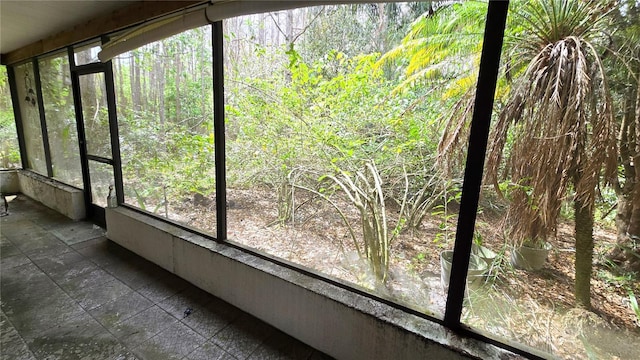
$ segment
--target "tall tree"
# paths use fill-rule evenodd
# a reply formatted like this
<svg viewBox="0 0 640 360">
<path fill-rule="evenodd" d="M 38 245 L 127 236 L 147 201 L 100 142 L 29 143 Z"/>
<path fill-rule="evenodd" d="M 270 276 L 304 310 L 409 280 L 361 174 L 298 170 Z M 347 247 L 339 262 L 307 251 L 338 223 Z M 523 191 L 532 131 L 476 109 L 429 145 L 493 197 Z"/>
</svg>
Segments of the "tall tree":
<svg viewBox="0 0 640 360">
<path fill-rule="evenodd" d="M 619 100 L 621 111 L 617 112 L 618 121 L 620 128 L 618 137 L 619 145 L 619 157 L 620 169 L 615 188 L 618 199 L 616 219 L 617 233 L 617 245 L 610 254 L 611 258 L 628 270 L 635 271 L 640 271 L 640 170 L 638 166 L 640 162 L 640 2 L 633 0 L 621 1 L 614 12 L 614 25 L 618 30 L 611 35 L 612 48 L 610 53 L 615 55 L 608 58 L 611 71 L 612 87 Z"/>
</svg>

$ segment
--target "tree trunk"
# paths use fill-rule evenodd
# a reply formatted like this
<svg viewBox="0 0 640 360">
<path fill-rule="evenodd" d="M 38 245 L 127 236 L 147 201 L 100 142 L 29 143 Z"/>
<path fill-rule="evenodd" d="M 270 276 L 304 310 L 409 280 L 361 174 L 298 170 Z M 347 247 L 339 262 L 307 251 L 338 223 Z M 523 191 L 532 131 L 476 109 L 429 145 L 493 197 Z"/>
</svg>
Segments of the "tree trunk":
<svg viewBox="0 0 640 360">
<path fill-rule="evenodd" d="M 640 163 L 640 82 L 637 87 L 635 119 L 634 124 L 635 131 L 634 135 L 635 145 L 633 160 L 635 171 L 635 176 L 633 180 L 633 195 L 630 197 L 632 206 L 630 216 L 629 226 L 627 231 L 628 245 L 626 249 L 628 266 L 631 270 L 640 271 L 640 170 L 637 168 Z"/>
<path fill-rule="evenodd" d="M 124 78 L 123 73 L 124 73 L 122 64 L 122 60 L 120 57 L 116 57 L 113 61 L 113 65 L 114 67 L 113 71 L 115 75 L 118 102 L 117 105 L 118 108 L 123 107 L 121 108 L 126 108 L 127 106 L 126 98 L 124 90 Z"/>
<path fill-rule="evenodd" d="M 287 10 L 286 17 L 287 20 L 286 25 L 286 41 L 287 45 L 291 45 L 294 39 L 294 29 L 293 25 L 294 19 L 294 14 L 293 10 Z"/>
<path fill-rule="evenodd" d="M 164 60 L 167 54 L 162 42 L 158 43 L 159 49 L 158 54 L 160 54 L 154 68 L 157 71 L 154 77 L 155 77 L 157 87 L 156 89 L 158 116 L 160 125 L 161 133 L 161 138 L 164 142 L 165 128 L 166 115 L 165 102 L 165 67 Z"/>
<path fill-rule="evenodd" d="M 138 51 L 133 51 L 131 59 L 131 77 L 132 79 L 131 86 L 133 109 L 137 112 L 141 110 L 141 94 L 140 71 L 140 65 L 137 59 L 138 55 Z"/>
<path fill-rule="evenodd" d="M 575 237 L 576 245 L 575 268 L 575 290 L 576 305 L 591 310 L 590 291 L 590 284 L 592 269 L 592 261 L 594 244 L 593 239 L 593 220 L 594 216 L 592 207 L 582 201 L 576 197 L 574 201 L 575 221 Z"/>
<path fill-rule="evenodd" d="M 618 199 L 618 206 L 616 218 L 617 236 L 617 246 L 609 253 L 609 258 L 627 271 L 640 271 L 640 172 L 636 164 L 640 164 L 640 87 L 637 84 L 635 94 L 631 92 L 627 94 L 626 109 L 620 132 L 620 156 L 624 173 L 624 185 L 617 187 Z"/>
<path fill-rule="evenodd" d="M 181 103 L 180 101 L 181 97 L 180 90 L 180 86 L 182 70 L 182 64 L 181 59 L 182 53 L 182 49 L 180 45 L 177 45 L 177 47 L 175 50 L 174 61 L 175 59 L 175 70 L 176 68 L 175 75 L 175 120 L 178 121 L 181 119 Z"/>
</svg>

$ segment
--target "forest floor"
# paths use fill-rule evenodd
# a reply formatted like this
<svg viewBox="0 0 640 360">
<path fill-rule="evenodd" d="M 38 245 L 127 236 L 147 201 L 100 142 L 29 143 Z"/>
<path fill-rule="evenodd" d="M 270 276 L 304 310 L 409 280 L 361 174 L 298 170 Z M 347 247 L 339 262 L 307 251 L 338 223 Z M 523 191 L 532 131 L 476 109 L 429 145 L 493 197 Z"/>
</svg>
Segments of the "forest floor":
<svg viewBox="0 0 640 360">
<path fill-rule="evenodd" d="M 549 240 L 553 248 L 543 269 L 538 271 L 527 271 L 514 268 L 509 262 L 510 244 L 503 235 L 500 212 L 484 211 L 478 214 L 476 232 L 482 233 L 483 245 L 499 254 L 483 284 L 470 290 L 463 313 L 462 322 L 487 335 L 527 345 L 566 359 L 596 358 L 601 359 L 635 359 L 640 348 L 640 324 L 630 305 L 629 290 L 640 297 L 639 274 L 619 273 L 607 260 L 606 255 L 615 243 L 614 229 L 595 227 L 594 269 L 591 284 L 592 312 L 576 309 L 573 292 L 575 251 L 573 237 L 573 224 L 567 220 L 559 226 L 557 237 Z M 389 277 L 384 284 L 376 281 L 366 262 L 359 258 L 346 226 L 333 208 L 324 201 L 301 195 L 296 195 L 296 209 L 293 221 L 283 223 L 278 221 L 277 200 L 273 192 L 265 189 L 229 189 L 227 197 L 228 236 L 230 240 L 287 260 L 328 276 L 362 287 L 375 294 L 392 299 L 404 305 L 437 317 L 442 317 L 447 296 L 440 280 L 440 251 L 453 248 L 457 218 L 455 210 L 444 222 L 442 216 L 426 216 L 418 229 L 403 231 L 391 244 Z M 212 197 L 186 200 L 171 210 L 179 219 L 196 228 L 215 233 L 215 202 Z M 339 203 L 353 224 L 360 242 L 359 214 L 346 203 Z M 389 218 L 394 219 L 393 207 L 388 205 Z"/>
</svg>

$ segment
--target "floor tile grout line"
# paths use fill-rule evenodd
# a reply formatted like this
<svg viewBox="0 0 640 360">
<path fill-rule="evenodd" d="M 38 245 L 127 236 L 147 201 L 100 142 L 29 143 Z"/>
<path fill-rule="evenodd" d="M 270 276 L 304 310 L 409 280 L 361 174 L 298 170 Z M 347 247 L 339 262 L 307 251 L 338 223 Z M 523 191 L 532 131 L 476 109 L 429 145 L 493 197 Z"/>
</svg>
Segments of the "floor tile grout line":
<svg viewBox="0 0 640 360">
<path fill-rule="evenodd" d="M 128 349 L 125 345 L 110 332 L 108 328 L 107 328 L 90 313 L 89 309 L 85 309 L 79 302 L 78 300 L 73 297 L 52 278 L 49 273 L 45 271 L 26 254 L 23 252 L 23 254 L 29 261 L 34 266 L 39 270 L 52 281 L 52 283 L 64 293 L 80 308 L 82 312 L 65 320 L 66 321 L 71 321 L 83 315 L 83 313 L 89 316 L 96 321 L 98 325 L 110 334 L 114 336 L 119 343 L 123 346 Z M 24 338 L 23 340 L 32 354 L 34 353 Z M 44 332 L 45 330 L 33 333 L 34 337 Z M 84 259 L 87 259 L 83 254 L 77 253 Z M 68 247 L 73 251 L 76 251 L 70 247 Z M 18 332 L 22 339 L 22 335 Z M 98 267 L 100 266 L 96 264 Z M 73 277 L 75 278 L 79 276 Z"/>
<path fill-rule="evenodd" d="M 125 349 L 133 354 L 133 349 L 126 344 L 112 332 L 112 330 L 107 327 L 94 316 L 90 311 L 94 309 L 87 309 L 83 307 L 80 303 L 63 289 L 60 285 L 56 283 L 68 296 L 78 304 L 83 311 L 95 321 L 103 329 L 109 334 Z M 119 281 L 132 291 L 141 296 L 136 290 L 131 288 L 125 283 L 112 274 L 105 268 L 101 264 L 96 263 L 86 256 L 70 246 L 69 247 L 79 254 L 82 258 L 91 262 L 95 264 L 99 270 L 104 271 L 115 278 L 111 281 Z M 152 301 L 152 305 L 148 307 L 129 316 L 125 319 L 118 320 L 114 325 L 120 324 L 125 321 L 138 315 L 144 311 L 154 306 L 155 305 Z M 116 299 L 110 301 L 95 308 L 106 305 L 107 304 L 116 301 Z M 75 278 L 79 276 L 73 277 Z"/>
<path fill-rule="evenodd" d="M 237 357 L 230 353 L 226 350 L 218 345 L 214 343 L 210 340 L 206 340 L 205 342 L 189 353 L 181 358 L 183 360 L 188 360 L 190 355 L 194 354 L 196 352 L 206 345 L 208 343 L 209 343 L 214 346 L 215 346 L 225 353 L 227 355 L 234 359 L 239 360 Z"/>
<path fill-rule="evenodd" d="M 214 333 L 214 334 L 209 337 L 207 337 L 203 334 L 199 332 L 199 331 L 183 321 L 181 320 L 183 319 L 178 319 L 179 321 L 189 328 L 205 338 L 207 342 L 208 341 L 211 341 L 214 337 L 220 333 L 230 325 L 233 321 L 230 322 L 226 324 L 221 328 Z"/>
<path fill-rule="evenodd" d="M 26 339 L 24 339 L 23 335 L 19 332 L 13 323 L 5 313 L 0 309 L 4 315 L 4 316 L 6 320 L 11 326 L 22 341 L 31 355 L 35 358 L 36 358 L 35 354 L 29 346 L 29 345 Z M 1 350 L 0 352 L 0 356 L 2 354 Z"/>
<path fill-rule="evenodd" d="M 120 290 L 127 292 L 114 299 L 110 297 L 102 297 L 102 292 L 99 297 L 94 299 L 95 303 L 108 299 L 108 301 L 100 304 L 89 309 L 90 306 L 84 307 L 80 305 L 80 301 L 71 296 L 71 290 L 68 291 L 60 285 L 60 279 L 54 280 L 58 271 L 57 265 L 52 264 L 50 272 L 43 269 L 50 267 L 48 263 L 39 261 L 39 266 L 33 259 L 41 259 L 36 251 L 29 256 L 21 248 L 17 247 L 16 243 L 6 236 L 2 237 L 18 249 L 17 254 L 24 256 L 27 262 L 23 265 L 33 264 L 33 271 L 40 271 L 59 289 L 70 298 L 78 306 L 81 311 L 76 315 L 65 319 L 53 328 L 57 328 L 63 323 L 76 320 L 81 316 L 86 316 L 86 322 L 92 320 L 98 323 L 97 330 L 114 338 L 115 344 L 123 348 L 118 351 L 125 351 L 131 354 L 135 354 L 133 350 L 140 347 L 144 343 L 157 338 L 172 325 L 179 324 L 199 335 L 199 341 L 204 341 L 191 351 L 179 358 L 186 359 L 199 349 L 208 344 L 215 347 L 231 359 L 248 359 L 261 353 L 262 349 L 268 348 L 272 348 L 271 343 L 278 333 L 271 329 L 267 329 L 263 332 L 256 333 L 251 330 L 261 320 L 245 312 L 231 304 L 229 305 L 238 310 L 238 314 L 234 311 L 224 311 L 227 307 L 221 307 L 215 306 L 216 299 L 227 304 L 227 302 L 203 290 L 196 285 L 187 282 L 190 286 L 181 289 L 174 293 L 175 289 L 183 285 L 179 283 L 176 284 L 171 278 L 164 282 L 163 277 L 175 275 L 169 272 L 158 278 L 151 279 L 147 279 L 145 275 L 151 275 L 155 274 L 155 268 L 150 269 L 144 264 L 137 260 L 145 260 L 133 252 L 131 259 L 127 256 L 121 257 L 129 253 L 112 252 L 113 248 L 110 247 L 102 248 L 102 244 L 98 239 L 104 238 L 104 241 L 111 242 L 105 235 L 100 235 L 83 240 L 73 244 L 68 244 L 52 232 L 56 226 L 53 218 L 50 224 L 53 225 L 46 229 L 34 220 L 28 219 L 28 221 L 41 229 L 65 245 L 65 248 L 60 249 L 65 252 L 59 254 L 73 254 L 78 256 L 78 260 L 73 257 L 60 259 L 62 266 L 60 269 L 61 274 L 65 274 L 65 266 L 74 264 L 77 261 L 85 261 L 96 266 L 91 271 L 101 270 L 113 277 L 106 282 L 109 283 L 117 280 L 127 288 L 117 289 L 119 294 Z M 107 312 L 98 312 L 94 310 L 112 303 L 132 294 L 140 297 L 146 301 L 141 303 L 139 299 L 135 299 L 136 309 L 125 318 L 119 319 L 113 323 L 115 325 L 120 324 L 133 318 L 150 309 L 155 306 L 171 317 L 161 316 L 167 321 L 163 321 L 161 325 L 162 329 L 142 341 L 130 346 L 125 343 L 125 336 L 128 332 L 120 332 L 122 339 L 118 338 L 118 333 L 115 327 L 107 327 L 112 325 L 110 321 L 104 324 L 99 320 L 100 314 L 109 313 L 110 309 L 118 309 L 117 305 L 110 308 L 106 308 Z M 216 342 L 216 337 L 238 324 L 243 325 L 237 330 L 244 334 L 250 334 L 259 335 L 266 332 L 266 337 L 261 339 L 257 336 L 252 336 L 249 349 L 254 346 L 256 346 L 246 355 L 239 357 L 233 354 Z M 160 289 L 164 289 L 173 294 L 159 301 L 152 299 L 152 295 L 145 296 L 140 292 L 140 288 L 134 289 L 129 283 L 133 284 L 144 283 L 143 287 L 154 283 Z M 192 306 L 198 311 L 202 311 L 204 316 L 204 323 L 192 322 L 188 321 L 188 316 L 180 317 L 180 308 L 183 305 L 187 306 L 192 303 L 198 306 Z M 113 262 L 108 260 L 112 254 L 115 260 L 122 260 L 126 263 L 132 261 L 130 270 L 127 266 L 121 267 L 118 261 Z M 309 360 L 316 354 L 322 354 L 322 352 L 312 348 L 310 352 L 302 358 Z M 36 358 L 32 348 L 27 343 L 23 334 L 18 332 L 19 337 L 27 346 L 28 351 Z M 181 299 L 175 299 L 179 302 L 167 303 L 164 308 L 160 304 L 176 296 L 181 296 Z M 32 218 L 45 215 L 38 215 L 38 211 L 29 211 L 28 216 Z M 204 291 L 208 297 L 201 296 L 199 292 L 191 291 L 192 287 Z M 88 284 L 89 288 L 95 284 L 105 285 L 94 279 Z M 217 317 L 215 325 L 209 324 L 208 319 L 211 317 Z M 74 224 L 61 219 L 59 220 L 65 223 L 59 227 Z M 94 244 L 97 248 L 84 251 L 80 249 L 86 249 Z M 221 309 L 222 311 L 213 311 L 211 314 L 208 310 L 211 305 L 211 309 Z M 236 341 L 235 337 L 231 337 L 228 344 L 232 344 Z M 274 349 L 279 351 L 281 345 L 278 341 Z M 13 326 L 13 323 L 8 316 L 4 315 L 9 323 Z M 52 256 L 58 256 L 57 251 L 51 251 Z M 81 275 L 74 274 L 71 278 L 74 279 Z M 84 243 L 92 243 L 86 246 L 80 245 Z M 82 271 L 79 266 L 76 270 L 79 272 Z M 173 352 L 174 356 L 180 354 L 177 352 Z M 136 277 L 139 271 L 141 278 Z M 190 342 L 188 343 L 196 345 L 198 343 Z M 144 309 L 139 310 L 137 309 L 144 306 Z M 130 302 L 124 301 L 123 304 L 127 304 Z M 294 340 L 288 339 L 286 343 Z M 65 261 L 71 261 L 68 265 Z M 163 293 L 159 293 L 158 299 Z M 134 320 L 133 325 L 138 324 Z M 213 330 L 211 333 L 205 330 Z M 285 333 L 288 338 L 292 337 Z M 238 316 L 227 316 L 236 314 Z M 132 275 L 133 279 L 130 283 L 131 277 Z M 187 331 L 183 327 L 182 331 Z M 150 265 L 158 266 L 152 263 Z M 228 342 L 220 342 L 226 344 Z M 229 349 L 233 349 L 232 345 Z M 195 328 L 200 328 L 200 331 Z M 264 324 L 271 326 L 267 323 Z"/>
<path fill-rule="evenodd" d="M 113 335 L 126 349 L 135 354 L 134 350 L 146 342 L 157 336 L 168 328 L 172 324 L 168 324 L 170 325 L 167 325 L 159 331 L 148 338 L 144 340 L 139 343 L 136 343 L 130 346 L 121 341 L 117 336 L 117 335 L 112 332 L 108 329 L 109 333 Z M 161 308 L 156 304 L 152 304 L 150 307 L 144 310 L 139 312 L 135 315 L 128 318 L 129 319 L 130 319 L 136 316 L 145 311 L 150 309 L 155 306 L 156 307 L 171 316 L 168 312 Z M 124 320 L 117 323 L 122 323 L 127 320 Z"/>
<path fill-rule="evenodd" d="M 68 291 L 63 288 L 58 282 L 51 277 L 49 273 L 44 270 L 28 255 L 19 248 L 18 249 L 29 261 L 32 264 L 46 276 L 62 291 L 74 302 L 79 306 L 83 313 L 84 313 L 93 319 L 98 325 L 115 339 L 122 346 L 129 351 L 133 350 L 124 343 L 97 319 L 93 316 L 89 310 L 82 306 L 78 300 L 71 296 Z M 100 269 L 115 277 L 113 281 L 118 280 L 134 292 L 138 293 L 136 290 L 132 289 L 126 284 L 110 273 L 99 264 L 92 261 L 83 254 L 65 243 L 56 236 L 56 239 L 64 244 L 73 252 L 77 253 L 82 259 L 87 260 L 95 264 Z M 36 357 L 33 351 L 25 339 L 22 336 L 18 331 L 18 333 L 23 340 L 34 357 Z M 81 316 L 84 314 L 80 313 L 65 320 L 67 321 L 71 321 L 76 318 Z M 128 317 L 129 318 L 133 317 L 143 311 L 141 311 Z M 37 335 L 43 331 L 32 334 Z M 79 275 L 72 278 L 76 278 L 83 275 Z M 117 322 L 119 323 L 127 319 L 123 319 L 123 320 Z M 93 239 L 89 239 L 85 241 L 92 240 Z M 155 304 L 150 306 L 154 306 Z"/>
</svg>

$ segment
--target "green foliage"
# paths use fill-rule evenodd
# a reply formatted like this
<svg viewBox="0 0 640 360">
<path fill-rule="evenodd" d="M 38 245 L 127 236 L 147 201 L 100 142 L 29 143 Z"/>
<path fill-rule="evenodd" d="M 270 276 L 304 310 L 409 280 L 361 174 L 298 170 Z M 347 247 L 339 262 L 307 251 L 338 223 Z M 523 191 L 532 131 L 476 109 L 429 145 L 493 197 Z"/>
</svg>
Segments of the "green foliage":
<svg viewBox="0 0 640 360">
<path fill-rule="evenodd" d="M 211 46 L 207 27 L 189 31 L 159 42 L 148 45 L 126 54 L 114 60 L 114 74 L 121 141 L 121 152 L 130 156 L 123 156 L 123 179 L 125 183 L 125 200 L 144 209 L 150 209 L 157 212 L 163 209 L 164 215 L 168 216 L 171 203 L 176 204 L 195 193 L 209 195 L 215 191 L 214 145 L 212 110 Z"/>
<path fill-rule="evenodd" d="M 0 153 L 0 168 L 11 168 L 20 167 L 21 163 L 20 152 L 17 140 L 17 134 L 15 126 L 15 122 L 9 89 L 6 68 L 5 66 L 0 66 Z"/>
<path fill-rule="evenodd" d="M 435 243 L 444 248 L 450 245 L 452 240 L 451 233 L 456 227 L 451 222 L 457 217 L 457 213 L 449 211 L 450 204 L 460 202 L 462 190 L 455 186 L 454 182 L 449 182 L 444 185 L 444 190 L 442 193 L 441 203 L 434 206 L 431 215 L 440 219 L 438 226 L 438 231 L 433 241 Z"/>
<path fill-rule="evenodd" d="M 634 313 L 636 317 L 636 322 L 639 327 L 640 327 L 640 307 L 633 291 L 629 291 L 628 295 L 629 295 L 630 306 Z"/>
<path fill-rule="evenodd" d="M 377 168 L 373 161 L 366 161 L 364 171 L 358 171 L 354 174 L 338 169 L 338 175 L 322 175 L 317 179 L 320 184 L 328 183 L 326 186 L 320 186 L 320 190 L 316 190 L 297 184 L 292 185 L 318 195 L 334 207 L 347 227 L 355 248 L 359 256 L 367 260 L 376 279 L 383 282 L 387 279 L 390 261 L 390 248 L 393 241 L 397 236 L 403 224 L 402 218 L 398 220 L 394 229 L 390 229 L 385 202 L 386 198 L 383 189 L 383 181 Z M 348 217 L 345 211 L 331 195 L 339 191 L 345 195 L 349 204 L 356 208 L 359 215 L 359 221 L 362 232 L 362 237 L 360 242 L 355 231 L 356 226 Z"/>
<path fill-rule="evenodd" d="M 382 56 L 376 66 L 380 66 L 388 62 L 395 62 L 403 69 L 404 79 L 394 90 L 394 94 L 398 94 L 413 88 L 419 87 L 425 84 L 446 88 L 442 96 L 446 99 L 464 93 L 475 84 L 475 68 L 479 60 L 479 56 L 482 46 L 481 35 L 487 7 L 486 2 L 469 1 L 462 3 L 456 3 L 439 8 L 433 16 L 421 16 L 411 25 L 411 29 L 399 45 Z"/>
</svg>

